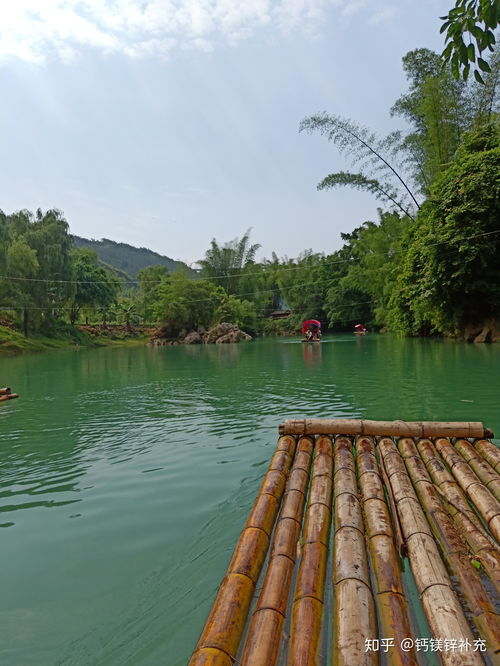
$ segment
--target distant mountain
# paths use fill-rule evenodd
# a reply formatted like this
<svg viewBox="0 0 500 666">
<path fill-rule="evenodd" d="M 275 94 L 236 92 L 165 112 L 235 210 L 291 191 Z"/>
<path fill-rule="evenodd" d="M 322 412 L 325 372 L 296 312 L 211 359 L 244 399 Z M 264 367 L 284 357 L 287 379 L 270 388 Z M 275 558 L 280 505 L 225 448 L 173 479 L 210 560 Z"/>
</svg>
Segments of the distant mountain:
<svg viewBox="0 0 500 666">
<path fill-rule="evenodd" d="M 191 277 L 197 276 L 198 272 L 192 269 L 184 263 L 159 254 L 149 249 L 143 247 L 139 248 L 123 243 L 117 242 L 104 238 L 98 241 L 93 239 L 91 240 L 83 238 L 77 236 L 73 236 L 73 240 L 76 247 L 86 247 L 95 251 L 102 263 L 122 274 L 122 276 L 131 279 L 135 279 L 140 270 L 151 266 L 162 265 L 172 272 L 180 269 L 184 269 L 187 275 Z"/>
</svg>

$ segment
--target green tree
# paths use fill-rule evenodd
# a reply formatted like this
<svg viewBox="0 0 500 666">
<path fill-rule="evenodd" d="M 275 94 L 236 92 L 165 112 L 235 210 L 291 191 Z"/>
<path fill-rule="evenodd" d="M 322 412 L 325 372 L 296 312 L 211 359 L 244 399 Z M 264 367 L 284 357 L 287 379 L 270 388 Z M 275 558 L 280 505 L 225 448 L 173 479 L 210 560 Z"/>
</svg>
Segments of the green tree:
<svg viewBox="0 0 500 666">
<path fill-rule="evenodd" d="M 399 133 L 400 150 L 411 169 L 413 178 L 422 193 L 427 194 L 432 183 L 449 165 L 460 142 L 461 133 L 470 125 L 470 115 L 464 90 L 464 84 L 454 80 L 448 72 L 442 70 L 439 56 L 431 50 L 421 48 L 408 52 L 403 58 L 403 67 L 409 83 L 409 91 L 401 96 L 391 108 L 391 115 L 399 115 L 409 122 L 413 130 L 403 136 Z"/>
<path fill-rule="evenodd" d="M 108 308 L 116 298 L 118 283 L 111 273 L 99 265 L 97 254 L 93 251 L 86 248 L 72 250 L 72 263 L 73 279 L 77 285 L 70 303 L 70 321 L 73 326 L 77 320 L 82 308 L 92 309 L 101 307 Z"/>
<path fill-rule="evenodd" d="M 216 240 L 212 239 L 210 248 L 205 254 L 205 258 L 198 262 L 202 270 L 202 276 L 223 287 L 229 295 L 237 295 L 249 288 L 248 276 L 251 270 L 255 268 L 255 256 L 260 246 L 259 244 L 250 244 L 250 229 L 239 239 L 237 238 L 220 246 Z"/>
<path fill-rule="evenodd" d="M 161 322 L 164 330 L 168 336 L 174 337 L 180 334 L 183 330 L 187 331 L 203 327 L 207 328 L 216 322 L 216 313 L 228 295 L 223 288 L 214 284 L 207 280 L 189 280 L 185 275 L 175 273 L 168 282 L 162 282 L 159 288 L 158 299 L 155 305 L 155 315 L 157 320 Z"/>
<path fill-rule="evenodd" d="M 500 216 L 500 153 L 498 129 L 490 125 L 479 132 L 468 134 L 458 152 L 455 162 L 434 184 L 429 198 L 422 208 L 417 221 L 409 230 L 404 242 L 408 247 L 390 302 L 390 316 L 392 327 L 409 334 L 419 334 L 428 332 L 458 335 L 468 327 L 486 326 L 497 319 L 500 311 L 500 269 L 498 265 L 500 246 L 499 220 Z"/>
<path fill-rule="evenodd" d="M 395 213 L 379 211 L 379 223 L 366 222 L 348 237 L 344 234 L 344 240 L 349 240 L 349 252 L 353 260 L 349 262 L 346 274 L 340 278 L 336 286 L 329 290 L 327 301 L 331 325 L 352 325 L 356 320 L 381 327 L 386 325 L 388 318 L 387 305 L 390 300 L 401 257 L 401 241 L 409 221 Z"/>
<path fill-rule="evenodd" d="M 31 248 L 23 236 L 16 236 L 7 248 L 5 267 L 9 277 L 4 286 L 7 300 L 17 308 L 21 307 L 23 310 L 23 327 L 24 333 L 27 337 L 29 330 L 29 313 L 33 306 L 34 301 L 31 288 L 32 280 L 36 279 L 39 269 L 39 264 L 36 251 Z"/>
<path fill-rule="evenodd" d="M 139 299 L 140 307 L 146 322 L 151 322 L 161 293 L 161 285 L 169 282 L 171 274 L 165 266 L 159 265 L 155 265 L 146 268 L 140 271 L 137 276 L 139 283 Z"/>
</svg>

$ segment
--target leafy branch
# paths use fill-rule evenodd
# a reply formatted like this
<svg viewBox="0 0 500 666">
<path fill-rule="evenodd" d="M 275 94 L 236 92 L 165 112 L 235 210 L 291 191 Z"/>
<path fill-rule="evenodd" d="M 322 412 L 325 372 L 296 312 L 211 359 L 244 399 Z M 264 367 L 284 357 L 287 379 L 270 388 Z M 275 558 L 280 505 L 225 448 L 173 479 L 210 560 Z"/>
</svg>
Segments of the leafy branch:
<svg viewBox="0 0 500 666">
<path fill-rule="evenodd" d="M 444 63 L 451 65 L 452 74 L 457 80 L 462 78 L 467 81 L 471 68 L 471 63 L 474 64 L 474 78 L 480 83 L 485 83 L 480 72 L 490 73 L 491 69 L 487 61 L 481 57 L 483 52 L 487 49 L 493 53 L 496 41 L 494 31 L 500 23 L 500 0 L 456 0 L 455 7 L 449 11 L 448 15 L 440 17 L 443 22 L 440 31 L 442 33 L 446 32 L 445 42 L 447 44 L 441 55 Z"/>
<path fill-rule="evenodd" d="M 299 131 L 306 131 L 310 133 L 317 131 L 329 140 L 334 142 L 338 148 L 340 153 L 350 158 L 353 163 L 359 163 L 368 174 L 345 174 L 328 184 L 328 177 L 320 184 L 319 189 L 341 185 L 350 185 L 360 188 L 367 189 L 392 201 L 407 214 L 407 210 L 402 201 L 396 200 L 397 194 L 396 190 L 387 185 L 381 186 L 379 180 L 369 177 L 374 173 L 380 173 L 385 180 L 395 178 L 403 188 L 406 193 L 404 200 L 408 195 L 418 210 L 419 204 L 411 189 L 399 173 L 381 153 L 388 151 L 394 155 L 398 152 L 395 143 L 394 136 L 390 135 L 386 140 L 379 140 L 374 133 L 350 120 L 324 113 L 304 118 L 300 124 Z M 391 189 L 391 195 L 386 190 Z M 339 173 L 332 176 L 340 176 Z"/>
<path fill-rule="evenodd" d="M 368 191 L 373 194 L 379 199 L 385 201 L 390 201 L 406 215 L 413 220 L 415 220 L 410 210 L 404 207 L 397 199 L 397 193 L 393 191 L 390 185 L 385 183 L 381 184 L 377 179 L 370 179 L 359 173 L 357 174 L 345 172 L 340 172 L 326 176 L 317 186 L 317 190 L 331 189 L 338 186 L 350 186 L 356 189 Z"/>
</svg>

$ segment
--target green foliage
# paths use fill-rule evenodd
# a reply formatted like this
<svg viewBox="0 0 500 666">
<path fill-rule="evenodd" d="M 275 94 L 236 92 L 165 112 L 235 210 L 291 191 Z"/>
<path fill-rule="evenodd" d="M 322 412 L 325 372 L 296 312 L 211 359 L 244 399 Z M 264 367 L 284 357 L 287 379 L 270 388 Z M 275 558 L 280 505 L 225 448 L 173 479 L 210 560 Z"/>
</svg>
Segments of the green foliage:
<svg viewBox="0 0 500 666">
<path fill-rule="evenodd" d="M 390 322 L 394 328 L 410 334 L 430 332 L 445 334 L 457 334 L 469 325 L 479 325 L 498 316 L 500 309 L 500 269 L 498 265 L 500 246 L 499 220 L 500 216 L 500 151 L 497 129 L 490 127 L 477 134 L 468 136 L 454 163 L 436 182 L 428 200 L 422 208 L 416 224 L 409 230 L 404 242 L 408 247 L 391 301 Z M 480 148 L 487 146 L 487 150 L 470 152 L 471 147 Z M 495 138 L 497 147 L 490 147 Z"/>
<path fill-rule="evenodd" d="M 403 138 L 400 147 L 412 172 L 414 180 L 418 183 L 421 192 L 428 194 L 430 185 L 448 166 L 460 141 L 461 134 L 471 121 L 463 83 L 455 81 L 449 72 L 442 70 L 439 55 L 428 49 L 416 49 L 403 56 L 403 67 L 409 83 L 409 90 L 396 101 L 391 110 L 391 115 L 399 115 L 409 122 L 413 130 Z"/>
<path fill-rule="evenodd" d="M 393 204 L 411 218 L 413 214 L 413 207 L 419 209 L 419 204 L 404 176 L 405 167 L 404 163 L 396 168 L 388 161 L 392 158 L 397 158 L 398 148 L 394 143 L 394 135 L 381 140 L 372 132 L 351 120 L 323 113 L 304 118 L 300 124 L 299 131 L 305 131 L 309 133 L 318 132 L 336 145 L 340 153 L 354 164 L 360 164 L 360 174 L 332 174 L 320 184 L 319 189 L 333 185 L 346 184 L 364 188 L 376 193 L 379 198 Z"/>
<path fill-rule="evenodd" d="M 168 283 L 170 274 L 168 270 L 165 266 L 158 265 L 148 267 L 140 271 L 137 276 L 139 283 L 139 298 L 140 308 L 147 323 L 153 321 L 155 308 L 160 296 L 160 288 L 163 283 Z"/>
<path fill-rule="evenodd" d="M 227 295 L 217 309 L 215 313 L 215 320 L 218 322 L 229 322 L 235 324 L 247 333 L 254 334 L 258 333 L 258 326 L 256 309 L 254 304 L 247 300 L 241 300 L 231 295 Z"/>
<path fill-rule="evenodd" d="M 319 183 L 317 187 L 318 190 L 329 189 L 339 186 L 350 186 L 356 189 L 370 192 L 378 199 L 391 202 L 405 214 L 410 214 L 402 206 L 397 198 L 398 194 L 389 183 L 382 184 L 377 179 L 370 179 L 361 174 L 356 174 L 344 172 L 339 172 L 334 174 L 330 174 Z"/>
<path fill-rule="evenodd" d="M 118 287 L 118 283 L 108 271 L 98 265 L 97 254 L 88 248 L 82 248 L 72 251 L 73 279 L 76 283 L 75 292 L 71 304 L 70 320 L 72 324 L 76 323 L 81 308 L 107 308 L 116 298 Z"/>
<path fill-rule="evenodd" d="M 202 269 L 202 276 L 212 280 L 216 284 L 222 286 L 229 295 L 240 295 L 248 285 L 248 280 L 245 279 L 255 266 L 255 256 L 260 244 L 249 245 L 250 229 L 240 239 L 237 238 L 223 245 L 219 245 L 216 240 L 212 239 L 210 248 L 205 254 L 205 258 L 198 262 Z"/>
<path fill-rule="evenodd" d="M 182 330 L 186 331 L 196 329 L 202 326 L 207 328 L 216 322 L 216 313 L 228 295 L 223 288 L 215 285 L 207 280 L 188 280 L 185 276 L 175 274 L 167 281 L 163 281 L 158 290 L 158 299 L 155 305 L 154 312 L 157 320 L 161 321 L 164 330 L 172 337 L 179 335 Z"/>
<path fill-rule="evenodd" d="M 325 303 L 327 290 L 331 284 L 332 272 L 327 260 L 322 254 L 309 251 L 304 252 L 295 260 L 285 258 L 280 266 L 274 268 L 274 283 L 278 286 L 280 294 L 293 313 L 298 315 L 301 319 L 314 318 L 326 321 Z"/>
<path fill-rule="evenodd" d="M 8 216 L 1 214 L 2 234 L 3 238 L 0 244 L 0 261 L 5 272 L 0 283 L 0 296 L 4 306 L 11 306 L 16 309 L 24 308 L 24 330 L 28 332 L 28 320 L 33 330 L 39 330 L 47 319 L 57 318 L 74 291 L 74 286 L 71 281 L 72 271 L 70 251 L 71 247 L 71 239 L 68 233 L 68 224 L 59 210 L 50 210 L 44 213 L 39 208 L 34 215 L 28 211 L 23 210 Z"/>
<path fill-rule="evenodd" d="M 496 41 L 494 31 L 500 23 L 500 0 L 456 0 L 455 5 L 446 16 L 440 17 L 443 22 L 440 32 L 446 32 L 445 43 L 447 44 L 442 54 L 443 63 L 450 64 L 453 76 L 458 80 L 461 76 L 465 81 L 469 77 L 471 66 L 476 80 L 480 83 L 484 83 L 483 72 L 491 72 L 488 62 L 481 56 L 485 50 L 493 51 Z"/>
<path fill-rule="evenodd" d="M 379 223 L 366 222 L 347 238 L 348 243 L 343 250 L 348 251 L 353 260 L 349 263 L 346 274 L 340 278 L 336 286 L 329 291 L 327 300 L 329 320 L 332 326 L 352 326 L 357 321 L 381 327 L 387 323 L 387 304 L 390 300 L 401 255 L 401 241 L 409 221 L 394 213 L 383 212 L 379 210 Z"/>
<path fill-rule="evenodd" d="M 290 315 L 289 317 L 278 319 L 272 319 L 268 318 L 263 320 L 262 325 L 262 333 L 266 336 L 285 336 L 292 335 L 300 330 L 300 325 L 304 318 L 300 315 Z"/>
</svg>

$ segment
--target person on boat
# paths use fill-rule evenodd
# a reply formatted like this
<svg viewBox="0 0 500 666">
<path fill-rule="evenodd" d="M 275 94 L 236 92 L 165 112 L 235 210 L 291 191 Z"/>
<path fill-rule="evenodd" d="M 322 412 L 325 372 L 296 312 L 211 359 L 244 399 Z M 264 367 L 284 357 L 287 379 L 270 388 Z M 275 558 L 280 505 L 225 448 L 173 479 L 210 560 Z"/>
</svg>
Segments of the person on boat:
<svg viewBox="0 0 500 666">
<path fill-rule="evenodd" d="M 358 324 L 354 326 L 354 333 L 359 334 L 364 334 L 368 331 L 367 330 L 363 324 Z"/>
<path fill-rule="evenodd" d="M 316 324 L 312 323 L 309 328 L 306 334 L 308 341 L 319 341 L 321 337 L 321 330 Z"/>
<path fill-rule="evenodd" d="M 314 341 L 319 341 L 321 334 L 321 324 L 318 320 L 314 320 L 310 319 L 303 322 L 301 326 L 301 330 L 305 337 L 303 341 L 307 342 Z"/>
</svg>

